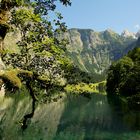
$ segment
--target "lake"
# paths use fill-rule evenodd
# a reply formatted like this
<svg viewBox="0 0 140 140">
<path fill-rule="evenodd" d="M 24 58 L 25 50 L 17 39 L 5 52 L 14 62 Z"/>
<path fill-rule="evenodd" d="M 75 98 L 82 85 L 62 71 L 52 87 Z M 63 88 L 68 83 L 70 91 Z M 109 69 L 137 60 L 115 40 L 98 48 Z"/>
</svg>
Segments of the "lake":
<svg viewBox="0 0 140 140">
<path fill-rule="evenodd" d="M 7 97 L 0 101 L 0 140 L 140 140 L 140 112 L 136 110 L 135 111 L 128 108 L 127 104 L 124 103 L 116 99 L 108 99 L 107 96 L 100 94 L 93 94 L 90 99 L 85 97 L 79 96 L 69 96 L 52 103 L 44 104 L 39 104 L 36 108 L 35 113 L 32 119 L 28 120 L 28 128 L 24 131 L 21 130 L 23 116 L 31 112 L 31 100 L 28 96 L 18 95 L 11 95 L 14 97 Z"/>
</svg>

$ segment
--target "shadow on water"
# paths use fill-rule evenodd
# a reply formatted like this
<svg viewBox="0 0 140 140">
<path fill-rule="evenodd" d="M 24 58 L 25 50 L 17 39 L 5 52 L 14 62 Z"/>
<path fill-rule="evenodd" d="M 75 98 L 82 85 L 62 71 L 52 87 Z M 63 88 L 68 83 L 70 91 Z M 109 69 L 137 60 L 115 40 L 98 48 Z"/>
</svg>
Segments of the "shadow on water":
<svg viewBox="0 0 140 140">
<path fill-rule="evenodd" d="M 93 94 L 90 99 L 80 96 L 69 96 L 54 103 L 45 104 L 41 104 L 36 107 L 33 117 L 30 121 L 28 127 L 24 133 L 22 133 L 21 126 L 23 124 L 19 121 L 23 119 L 24 115 L 30 113 L 32 109 L 32 102 L 30 97 L 16 95 L 14 99 L 12 98 L 6 98 L 0 105 L 0 139 L 5 140 L 10 140 L 8 139 L 17 140 L 76 140 L 140 140 L 140 114 L 138 111 L 134 111 L 129 109 L 126 103 L 122 102 L 119 98 L 107 98 L 107 96 L 99 94 Z"/>
</svg>

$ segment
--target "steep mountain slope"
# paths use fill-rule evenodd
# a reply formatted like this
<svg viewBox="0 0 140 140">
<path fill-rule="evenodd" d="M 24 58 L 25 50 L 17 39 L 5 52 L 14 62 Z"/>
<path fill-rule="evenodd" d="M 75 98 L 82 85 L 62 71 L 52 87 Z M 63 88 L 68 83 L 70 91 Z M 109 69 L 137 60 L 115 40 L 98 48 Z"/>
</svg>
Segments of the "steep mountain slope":
<svg viewBox="0 0 140 140">
<path fill-rule="evenodd" d="M 136 39 L 132 36 L 126 36 L 120 35 L 116 33 L 111 30 L 106 30 L 102 32 L 96 32 L 90 29 L 71 29 L 65 34 L 65 38 L 67 38 L 70 44 L 67 47 L 68 54 L 76 65 L 81 69 L 84 71 L 91 73 L 97 73 L 99 74 L 104 73 L 104 72 L 109 66 L 112 62 L 113 61 L 117 60 L 123 56 L 124 52 L 128 46 L 134 42 L 135 42 Z"/>
<path fill-rule="evenodd" d="M 68 55 L 72 60 L 81 70 L 89 73 L 90 74 L 103 74 L 113 61 L 117 60 L 127 53 L 127 52 L 135 47 L 136 42 L 136 38 L 132 34 L 125 31 L 120 35 L 116 33 L 111 30 L 106 30 L 102 32 L 95 32 L 94 30 L 88 29 L 70 29 L 65 35 L 64 37 L 69 40 L 69 45 L 67 45 L 67 53 Z M 6 48 L 12 52 L 18 52 L 18 48 L 16 44 L 16 42 L 20 40 L 20 34 L 17 30 L 13 33 L 8 33 L 5 39 L 5 44 Z"/>
<path fill-rule="evenodd" d="M 140 47 L 140 36 L 135 42 L 131 43 L 128 47 L 124 49 L 123 55 L 126 55 L 128 52 L 136 47 Z"/>
</svg>

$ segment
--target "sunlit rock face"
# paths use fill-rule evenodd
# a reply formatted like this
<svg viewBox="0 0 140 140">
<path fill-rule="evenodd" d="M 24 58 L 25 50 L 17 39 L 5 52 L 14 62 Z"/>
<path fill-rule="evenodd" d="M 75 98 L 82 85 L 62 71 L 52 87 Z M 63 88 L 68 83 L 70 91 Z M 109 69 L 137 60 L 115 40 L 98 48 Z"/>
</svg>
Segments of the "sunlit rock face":
<svg viewBox="0 0 140 140">
<path fill-rule="evenodd" d="M 0 101 L 2 97 L 3 98 L 5 94 L 5 88 L 3 83 L 0 79 Z M 0 59 L 0 72 L 2 73 L 5 68 L 6 68 L 1 58 Z"/>
<path fill-rule="evenodd" d="M 137 38 L 137 34 L 132 32 L 131 32 L 130 33 L 127 29 L 123 31 L 121 35 L 122 36 L 127 38 L 128 37 Z"/>
<path fill-rule="evenodd" d="M 136 34 L 137 39 L 139 36 L 140 38 L 140 29 Z"/>
<path fill-rule="evenodd" d="M 21 38 L 20 32 L 17 30 L 16 32 L 16 30 L 13 32 L 7 33 L 4 39 L 3 46 L 4 44 L 4 48 L 7 52 L 7 50 L 10 52 L 19 52 L 19 50 L 17 44 L 16 44 Z M 2 72 L 5 68 L 6 70 L 6 66 L 2 60 L 1 56 L 0 58 L 0 72 Z M 2 86 L 0 83 L 0 96 L 4 96 L 5 92 L 4 85 Z"/>
<path fill-rule="evenodd" d="M 133 35 L 133 34 L 130 33 L 125 31 L 123 36 L 116 33 L 110 29 L 106 30 L 102 32 L 97 32 L 93 30 L 89 29 L 78 29 L 74 28 L 74 29 L 67 30 L 69 31 L 65 34 L 65 38 L 67 38 L 70 44 L 67 47 L 68 54 L 76 65 L 81 69 L 84 71 L 92 73 L 97 73 L 101 74 L 102 73 L 109 67 L 112 62 L 113 61 L 117 60 L 123 56 L 123 52 L 130 44 L 136 40 Z"/>
<path fill-rule="evenodd" d="M 15 31 L 14 32 L 10 32 L 6 34 L 4 41 L 4 45 L 5 49 L 11 52 L 19 52 L 19 48 L 18 47 L 17 42 L 21 40 L 21 35 L 20 31 L 15 29 Z"/>
<path fill-rule="evenodd" d="M 5 68 L 5 66 L 1 58 L 0 59 L 0 70 L 4 70 Z"/>
</svg>

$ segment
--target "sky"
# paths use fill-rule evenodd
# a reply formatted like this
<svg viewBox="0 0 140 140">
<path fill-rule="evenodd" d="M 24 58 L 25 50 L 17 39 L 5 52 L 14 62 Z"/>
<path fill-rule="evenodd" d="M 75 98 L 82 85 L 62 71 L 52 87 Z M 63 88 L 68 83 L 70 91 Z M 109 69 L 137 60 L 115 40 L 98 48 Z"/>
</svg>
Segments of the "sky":
<svg viewBox="0 0 140 140">
<path fill-rule="evenodd" d="M 58 5 L 57 9 L 61 12 L 68 27 L 69 28 L 75 28 L 92 29 L 96 31 L 102 31 L 107 29 L 111 29 L 119 33 L 126 29 L 132 32 L 138 32 L 136 31 L 140 30 L 140 0 L 70 0 L 72 1 L 72 3 L 71 7 L 65 7 L 61 5 Z"/>
</svg>

